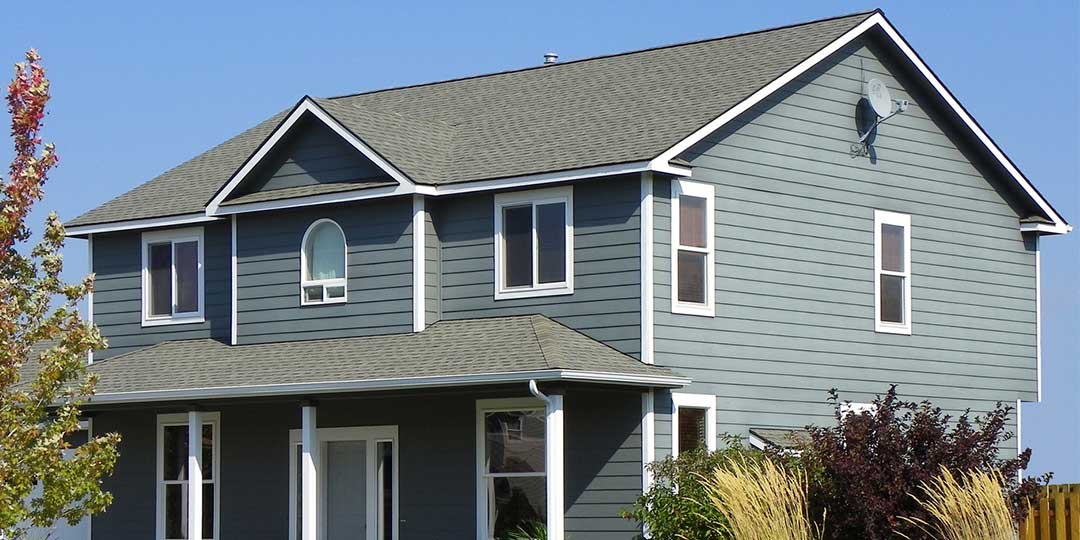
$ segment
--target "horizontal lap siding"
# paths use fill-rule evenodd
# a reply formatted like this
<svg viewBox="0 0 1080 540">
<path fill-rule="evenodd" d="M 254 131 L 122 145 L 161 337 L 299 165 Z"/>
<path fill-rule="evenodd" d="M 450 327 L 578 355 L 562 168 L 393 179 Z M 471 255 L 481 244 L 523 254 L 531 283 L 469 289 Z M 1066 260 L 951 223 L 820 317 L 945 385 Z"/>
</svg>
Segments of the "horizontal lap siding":
<svg viewBox="0 0 1080 540">
<path fill-rule="evenodd" d="M 565 426 L 566 434 L 565 465 L 566 475 L 565 502 L 566 506 L 565 529 L 568 538 L 584 538 L 600 540 L 627 540 L 639 532 L 636 522 L 620 518 L 620 512 L 629 509 L 641 492 L 641 393 L 625 391 L 605 391 L 569 390 L 565 399 Z"/>
<path fill-rule="evenodd" d="M 434 217 L 440 243 L 441 319 L 456 319 L 538 313 L 545 315 L 628 354 L 638 355 L 640 348 L 640 282 L 639 181 L 637 177 L 618 177 L 576 184 L 574 188 L 574 291 L 573 295 L 494 301 L 493 197 L 489 194 L 472 195 L 440 200 Z"/>
<path fill-rule="evenodd" d="M 204 225 L 204 308 L 205 322 L 199 323 L 142 327 L 142 245 L 140 232 L 124 232 L 93 235 L 93 267 L 96 277 L 93 301 L 94 321 L 109 344 L 109 349 L 95 353 L 94 357 L 99 360 L 169 340 L 208 338 L 227 340 L 230 333 L 230 234 L 227 222 Z"/>
<path fill-rule="evenodd" d="M 430 325 L 438 321 L 441 315 L 440 282 L 441 273 L 440 268 L 440 255 L 439 240 L 430 210 L 434 203 L 431 199 L 427 199 L 428 210 L 425 214 L 425 310 L 426 324 Z"/>
<path fill-rule="evenodd" d="M 236 194 L 258 192 L 312 185 L 380 178 L 390 179 L 385 172 L 361 154 L 341 137 L 325 125 L 309 116 L 305 116 L 291 132 L 253 173 L 253 177 Z"/>
<path fill-rule="evenodd" d="M 407 198 L 393 198 L 373 203 L 305 209 L 241 217 L 237 223 L 238 265 L 238 342 L 244 344 L 410 332 L 412 328 L 412 254 L 411 201 Z M 332 218 L 344 231 L 348 247 L 347 303 L 309 306 L 300 306 L 300 253 L 302 238 L 310 224 L 321 218 Z"/>
<path fill-rule="evenodd" d="M 655 211 L 656 359 L 695 380 L 685 391 L 716 394 L 718 431 L 746 435 L 749 427 L 797 428 L 812 423 L 832 423 L 832 411 L 825 402 L 827 389 L 836 387 L 844 399 L 867 402 L 896 382 L 904 398 L 931 400 L 951 414 L 988 412 L 997 403 L 1036 398 L 1036 328 L 1034 251 L 1018 231 L 1018 214 L 871 51 L 859 45 L 837 55 L 683 155 L 694 164 L 693 180 L 716 184 L 716 317 L 712 319 L 670 314 L 670 182 L 657 181 Z M 875 208 L 912 215 L 912 336 L 874 333 L 873 221 Z M 875 146 L 877 163 L 849 157 L 849 146 L 854 139 L 853 112 L 866 78 L 883 79 L 897 99 L 912 99 L 913 107 L 880 126 Z M 657 396 L 657 443 L 663 453 L 670 448 L 670 400 L 665 392 Z M 1004 443 L 1003 453 L 1015 450 L 1015 441 Z"/>
</svg>

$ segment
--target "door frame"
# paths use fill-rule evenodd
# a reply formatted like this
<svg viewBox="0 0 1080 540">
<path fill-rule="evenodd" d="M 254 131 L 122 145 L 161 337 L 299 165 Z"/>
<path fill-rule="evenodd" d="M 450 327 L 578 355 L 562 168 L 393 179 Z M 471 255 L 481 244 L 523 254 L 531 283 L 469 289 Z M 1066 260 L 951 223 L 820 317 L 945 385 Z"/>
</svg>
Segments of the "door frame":
<svg viewBox="0 0 1080 540">
<path fill-rule="evenodd" d="M 355 441 L 366 441 L 366 492 L 367 540 L 378 540 L 378 525 L 381 514 L 379 505 L 381 498 L 377 492 L 380 477 L 377 473 L 377 444 L 384 442 L 390 442 L 392 446 L 392 476 L 393 488 L 392 507 L 393 523 L 389 524 L 391 528 L 391 538 L 395 540 L 399 538 L 398 525 L 400 521 L 399 508 L 400 489 L 399 474 L 399 449 L 398 426 L 394 425 L 384 426 L 363 426 L 324 428 L 317 428 L 317 439 L 319 443 L 319 459 L 326 455 L 327 442 Z M 297 460 L 301 437 L 301 429 L 291 429 L 289 435 L 289 540 L 300 540 L 297 536 Z M 317 461 L 316 465 L 318 474 L 318 506 L 319 520 L 317 528 L 319 540 L 325 540 L 326 536 L 325 524 L 326 494 L 326 469 Z"/>
</svg>

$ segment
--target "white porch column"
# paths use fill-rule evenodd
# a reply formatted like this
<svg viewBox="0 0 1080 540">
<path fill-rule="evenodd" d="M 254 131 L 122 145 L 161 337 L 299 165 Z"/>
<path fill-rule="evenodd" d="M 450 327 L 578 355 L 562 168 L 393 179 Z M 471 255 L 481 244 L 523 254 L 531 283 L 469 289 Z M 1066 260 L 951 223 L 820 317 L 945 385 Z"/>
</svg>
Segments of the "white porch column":
<svg viewBox="0 0 1080 540">
<path fill-rule="evenodd" d="M 564 540 L 564 438 L 563 395 L 548 395 L 546 407 L 546 450 L 545 455 L 547 498 L 547 528 L 549 540 Z"/>
<path fill-rule="evenodd" d="M 202 524 L 203 520 L 202 491 L 203 478 L 202 469 L 202 413 L 197 410 L 188 411 L 188 441 L 187 474 L 188 481 L 187 500 L 188 511 L 187 516 L 187 539 L 192 540 L 202 540 Z"/>
<path fill-rule="evenodd" d="M 317 466 L 318 462 L 317 407 L 310 403 L 305 403 L 302 408 L 301 449 L 302 454 L 301 465 L 302 498 L 301 509 L 302 528 L 301 533 L 301 540 L 317 540 L 317 511 Z"/>
</svg>

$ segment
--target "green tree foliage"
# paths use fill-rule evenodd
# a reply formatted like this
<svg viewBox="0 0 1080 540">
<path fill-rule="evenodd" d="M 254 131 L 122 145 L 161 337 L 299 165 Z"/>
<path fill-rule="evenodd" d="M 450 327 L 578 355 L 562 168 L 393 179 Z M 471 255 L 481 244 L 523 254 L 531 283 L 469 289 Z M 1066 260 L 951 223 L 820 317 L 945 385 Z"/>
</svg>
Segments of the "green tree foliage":
<svg viewBox="0 0 1080 540">
<path fill-rule="evenodd" d="M 41 200 L 48 173 L 58 163 L 53 144 L 43 145 L 39 136 L 49 96 L 49 82 L 35 50 L 26 53 L 26 62 L 18 64 L 7 94 L 8 109 L 11 115 L 14 156 L 7 179 L 0 177 L 0 308 L 0 536 L 17 539 L 25 526 L 49 527 L 61 519 L 73 524 L 86 515 L 103 511 L 111 503 L 111 496 L 101 489 L 101 479 L 113 471 L 119 438 L 115 433 L 97 437 L 74 449 L 72 457 L 65 459 L 68 436 L 79 429 L 80 408 L 93 393 L 95 378 L 87 375 L 85 361 L 89 351 L 106 347 L 97 329 L 81 319 L 76 304 L 93 289 L 93 275 L 76 284 L 65 284 L 61 278 L 64 229 L 55 213 L 48 216 L 41 240 L 24 255 L 19 248 L 32 239 L 26 220 L 33 205 Z"/>
<path fill-rule="evenodd" d="M 685 452 L 674 458 L 670 456 L 647 465 L 653 477 L 652 487 L 638 499 L 633 507 L 623 513 L 623 517 L 642 523 L 653 538 L 659 540 L 724 540 L 730 538 L 726 521 L 718 508 L 710 502 L 708 480 L 716 470 L 727 467 L 732 463 L 758 459 L 762 453 L 745 448 L 741 438 L 725 435 L 718 450 L 711 452 L 700 450 Z"/>
</svg>

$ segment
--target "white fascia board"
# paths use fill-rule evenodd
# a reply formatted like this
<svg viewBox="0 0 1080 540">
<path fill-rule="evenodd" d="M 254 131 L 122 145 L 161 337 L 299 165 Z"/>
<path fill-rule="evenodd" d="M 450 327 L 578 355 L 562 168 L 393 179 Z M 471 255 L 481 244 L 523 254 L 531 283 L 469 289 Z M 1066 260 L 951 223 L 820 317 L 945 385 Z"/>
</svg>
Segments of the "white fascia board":
<svg viewBox="0 0 1080 540">
<path fill-rule="evenodd" d="M 1047 224 L 1041 223 L 1025 223 L 1020 226 L 1021 232 L 1031 232 L 1043 234 L 1049 234 L 1062 235 L 1067 234 L 1073 230 L 1072 225 Z"/>
<path fill-rule="evenodd" d="M 891 40 L 910 61 L 926 80 L 1031 199 L 1053 221 L 1053 225 L 1039 230 L 1048 234 L 1066 234 L 1072 229 L 1042 196 L 975 121 L 888 21 L 882 13 L 877 12 L 826 46 L 756 92 L 653 159 L 651 163 L 653 171 L 665 166 L 671 166 L 669 162 L 706 137 L 751 108 L 849 43 L 874 27 L 880 27 Z"/>
<path fill-rule="evenodd" d="M 408 195 L 417 193 L 412 187 L 400 185 L 388 186 L 341 193 L 333 193 L 288 199 L 222 206 L 217 208 L 214 215 L 219 216 L 296 208 L 308 206 L 331 204 L 381 198 L 400 195 Z"/>
<path fill-rule="evenodd" d="M 591 167 L 547 173 L 543 173 L 454 184 L 434 186 L 417 186 L 418 192 L 436 196 L 525 187 L 554 183 L 565 182 L 594 177 L 637 173 L 653 170 L 649 161 L 638 161 L 619 164 Z M 690 170 L 680 168 L 685 175 Z"/>
<path fill-rule="evenodd" d="M 208 216 L 202 212 L 197 213 L 174 216 L 123 221 L 118 222 L 93 225 L 69 227 L 65 228 L 65 235 L 69 237 L 80 237 L 95 234 L 131 230 L 178 226 L 217 221 L 221 218 Z"/>
<path fill-rule="evenodd" d="M 436 377 L 427 377 L 309 383 L 297 383 L 251 386 L 216 387 L 170 390 L 126 392 L 97 394 L 90 399 L 91 404 L 130 403 L 189 399 L 200 399 L 315 394 L 409 389 L 430 387 L 467 386 L 535 381 L 569 381 L 651 387 L 676 388 L 685 386 L 692 381 L 686 377 L 637 375 L 564 370 L 545 370 L 509 373 Z"/>
<path fill-rule="evenodd" d="M 336 133 L 401 185 L 414 188 L 415 183 L 371 148 L 324 110 L 310 96 L 305 96 L 282 122 L 247 160 L 214 197 L 207 206 L 205 213 L 209 216 L 219 215 L 219 206 L 291 129 L 304 114 L 311 114 Z"/>
</svg>

